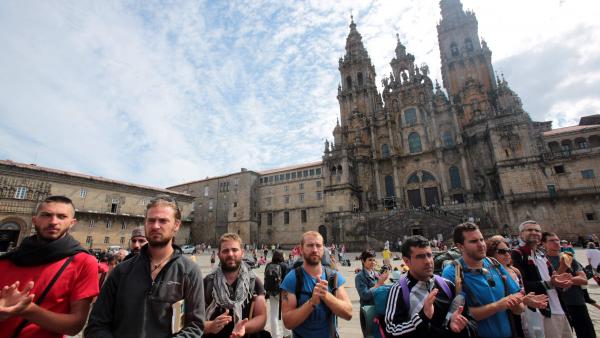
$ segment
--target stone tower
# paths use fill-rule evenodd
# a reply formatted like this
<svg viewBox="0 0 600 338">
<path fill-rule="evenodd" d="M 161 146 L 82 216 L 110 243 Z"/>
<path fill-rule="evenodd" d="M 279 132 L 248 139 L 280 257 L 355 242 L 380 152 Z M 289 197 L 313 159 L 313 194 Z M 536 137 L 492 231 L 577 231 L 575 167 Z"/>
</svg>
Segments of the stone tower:
<svg viewBox="0 0 600 338">
<path fill-rule="evenodd" d="M 478 30 L 478 23 L 474 13 L 470 11 L 464 11 L 460 0 L 441 0 L 440 5 L 442 18 L 437 27 L 440 53 L 443 84 L 451 101 L 456 101 L 459 94 L 468 94 L 464 99 L 466 103 L 472 104 L 475 108 L 466 110 L 460 121 L 463 126 L 477 118 L 476 113 L 479 106 L 489 103 L 486 95 L 497 88 L 491 58 L 491 52 L 485 41 L 479 39 Z"/>
</svg>

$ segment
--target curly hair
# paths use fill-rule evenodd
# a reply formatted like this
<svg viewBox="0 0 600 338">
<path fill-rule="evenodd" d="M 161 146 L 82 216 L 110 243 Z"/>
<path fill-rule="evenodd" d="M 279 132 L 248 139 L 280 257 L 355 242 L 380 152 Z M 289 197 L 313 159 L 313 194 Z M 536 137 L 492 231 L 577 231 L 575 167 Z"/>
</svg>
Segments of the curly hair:
<svg viewBox="0 0 600 338">
<path fill-rule="evenodd" d="M 500 235 L 495 235 L 485 240 L 487 249 L 486 254 L 487 257 L 494 257 L 497 252 L 498 247 L 500 243 L 505 243 L 505 238 Z"/>
</svg>

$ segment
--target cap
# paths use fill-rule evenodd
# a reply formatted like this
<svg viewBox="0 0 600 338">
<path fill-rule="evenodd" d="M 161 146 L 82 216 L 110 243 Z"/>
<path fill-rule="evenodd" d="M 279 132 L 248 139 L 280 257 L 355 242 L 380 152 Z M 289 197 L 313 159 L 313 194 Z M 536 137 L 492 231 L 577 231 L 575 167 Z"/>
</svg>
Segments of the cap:
<svg viewBox="0 0 600 338">
<path fill-rule="evenodd" d="M 137 227 L 133 229 L 131 234 L 131 238 L 140 237 L 146 237 L 145 234 L 145 229 L 142 227 Z"/>
</svg>

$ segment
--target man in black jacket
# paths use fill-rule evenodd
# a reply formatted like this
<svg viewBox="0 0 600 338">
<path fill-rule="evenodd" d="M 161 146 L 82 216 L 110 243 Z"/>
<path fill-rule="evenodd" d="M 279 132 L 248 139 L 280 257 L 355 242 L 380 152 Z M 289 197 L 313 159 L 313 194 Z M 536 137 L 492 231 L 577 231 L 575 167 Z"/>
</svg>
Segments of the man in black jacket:
<svg viewBox="0 0 600 338">
<path fill-rule="evenodd" d="M 548 309 L 539 309 L 544 316 L 544 332 L 547 337 L 555 337 L 559 338 L 572 337 L 572 335 L 567 317 L 568 313 L 566 307 L 558 295 L 557 288 L 563 289 L 571 287 L 573 285 L 571 273 L 567 273 L 557 274 L 546 256 L 538 247 L 541 243 L 542 232 L 540 224 L 532 220 L 523 222 L 519 226 L 520 239 L 524 243 L 512 252 L 512 257 L 513 265 L 520 270 L 526 294 L 533 292 L 536 294 L 547 294 L 549 305 Z"/>
<path fill-rule="evenodd" d="M 198 265 L 182 255 L 181 250 L 172 243 L 181 223 L 181 213 L 176 203 L 171 197 L 162 195 L 153 199 L 146 208 L 145 229 L 148 244 L 142 248 L 141 253 L 117 266 L 109 276 L 92 311 L 85 333 L 85 338 L 136 337 L 202 337 L 204 325 L 204 293 L 201 273 Z"/>
<path fill-rule="evenodd" d="M 404 262 L 409 268 L 409 272 L 391 287 L 387 303 L 385 317 L 385 336 L 422 337 L 432 336 L 437 337 L 476 337 L 476 324 L 462 304 L 453 304 L 455 287 L 453 283 L 433 274 L 434 263 L 431 249 L 428 240 L 422 236 L 411 236 L 402 244 L 402 253 Z M 402 290 L 405 286 L 409 290 Z"/>
</svg>

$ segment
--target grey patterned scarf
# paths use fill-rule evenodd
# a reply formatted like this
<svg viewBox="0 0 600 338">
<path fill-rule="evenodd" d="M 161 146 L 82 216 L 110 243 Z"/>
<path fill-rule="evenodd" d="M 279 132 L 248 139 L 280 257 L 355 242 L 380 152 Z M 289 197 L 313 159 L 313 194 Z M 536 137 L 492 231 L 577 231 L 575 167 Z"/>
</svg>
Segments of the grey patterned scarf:
<svg viewBox="0 0 600 338">
<path fill-rule="evenodd" d="M 240 265 L 234 297 L 231 299 L 225 275 L 220 267 L 215 270 L 214 283 L 212 291 L 212 300 L 206 310 L 206 318 L 210 319 L 218 307 L 229 309 L 233 314 L 234 323 L 236 323 L 242 319 L 242 307 L 252 299 L 253 290 L 252 290 L 256 276 L 253 271 L 252 272 L 243 261 Z"/>
</svg>

